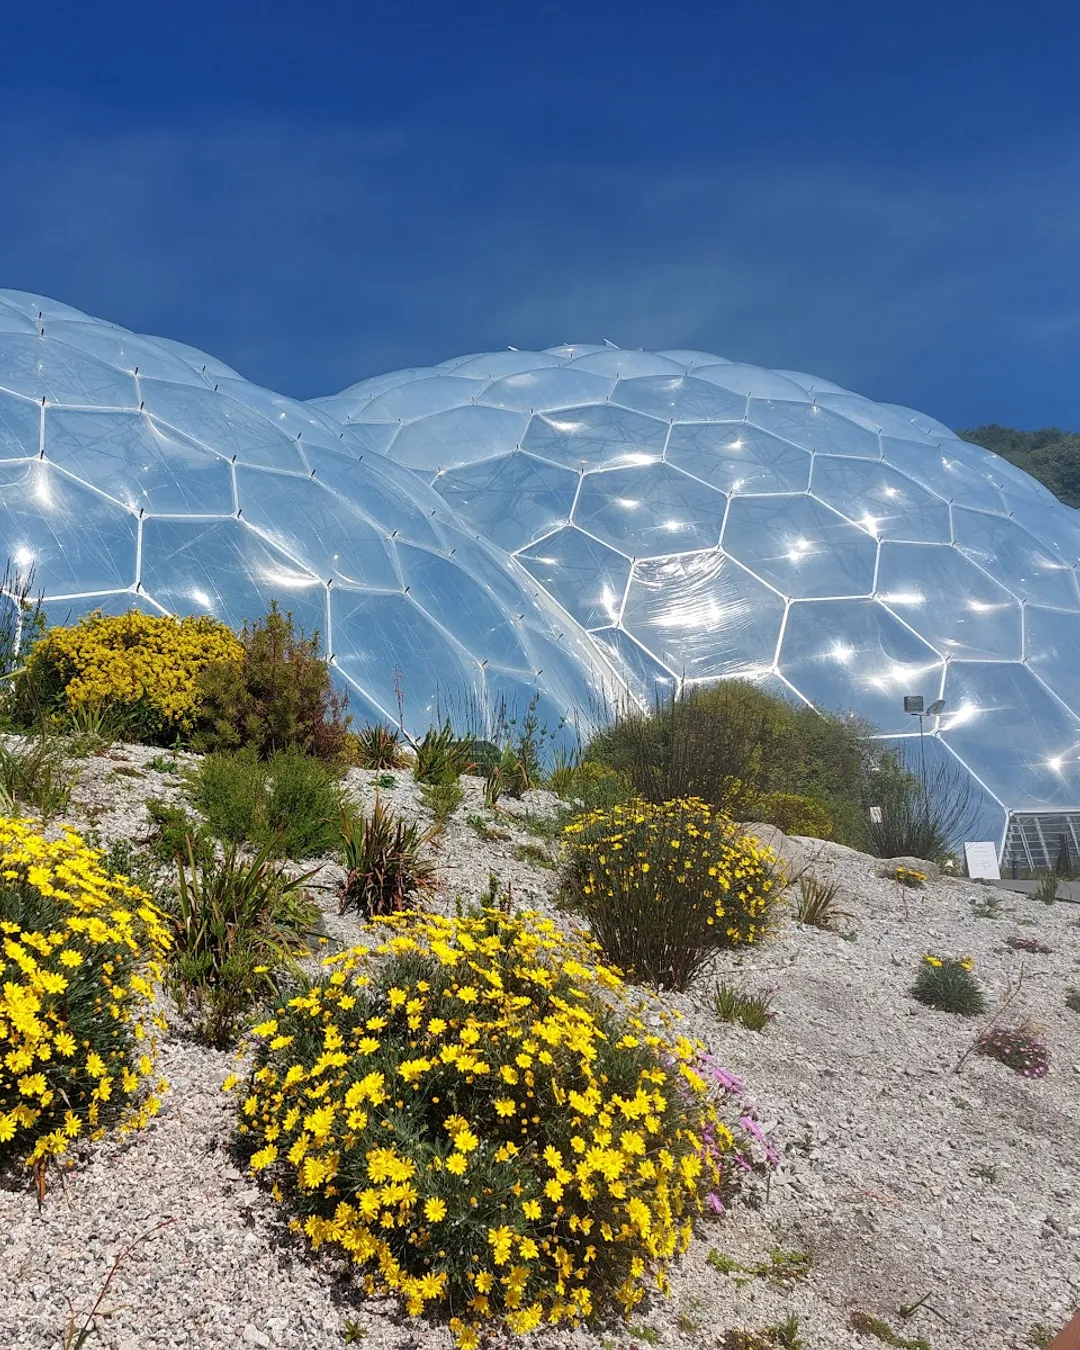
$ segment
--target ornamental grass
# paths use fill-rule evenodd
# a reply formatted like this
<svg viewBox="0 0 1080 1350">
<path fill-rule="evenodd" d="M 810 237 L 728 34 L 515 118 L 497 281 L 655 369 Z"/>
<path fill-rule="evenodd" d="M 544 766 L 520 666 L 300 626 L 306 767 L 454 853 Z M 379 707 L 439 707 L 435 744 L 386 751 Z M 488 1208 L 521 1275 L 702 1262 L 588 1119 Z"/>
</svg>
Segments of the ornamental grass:
<svg viewBox="0 0 1080 1350">
<path fill-rule="evenodd" d="M 379 920 L 387 939 L 372 953 L 360 947 L 325 959 L 325 974 L 255 1030 L 261 1041 L 239 1114 L 239 1136 L 253 1172 L 265 1178 L 314 1248 L 328 1247 L 357 1265 L 367 1294 L 395 1292 L 409 1313 L 445 1312 L 458 1347 L 475 1347 L 482 1332 L 504 1326 L 519 1334 L 546 1325 L 575 1324 L 613 1307 L 629 1314 L 652 1286 L 665 1290 L 669 1265 L 689 1244 L 694 1220 L 735 1165 L 734 1136 L 719 1114 L 691 1041 L 659 1034 L 626 999 L 619 975 L 596 960 L 596 949 L 536 915 L 487 910 L 465 917 L 405 914 Z"/>
<path fill-rule="evenodd" d="M 607 958 L 639 980 L 662 988 L 684 990 L 720 949 L 745 946 L 760 940 L 769 929 L 769 914 L 782 882 L 775 854 L 699 798 L 683 798 L 657 805 L 641 799 L 584 815 L 567 826 L 562 834 L 570 850 L 563 894 L 570 906 L 586 917 Z"/>
<path fill-rule="evenodd" d="M 986 1001 L 972 972 L 974 963 L 971 958 L 940 957 L 932 953 L 925 953 L 911 991 L 916 1000 L 936 1010 L 963 1016 L 977 1016 L 986 1010 Z"/>
<path fill-rule="evenodd" d="M 43 838 L 35 821 L 0 817 L 0 990 L 0 1167 L 20 1158 L 35 1170 L 41 1190 L 47 1163 L 67 1153 L 74 1140 L 99 1138 L 110 1125 L 126 1130 L 144 1125 L 158 1110 L 162 1082 L 155 1082 L 156 1030 L 164 1025 L 153 1011 L 151 983 L 160 978 L 170 939 L 162 917 L 143 890 L 102 870 L 101 855 L 69 830 L 52 842 Z"/>
</svg>

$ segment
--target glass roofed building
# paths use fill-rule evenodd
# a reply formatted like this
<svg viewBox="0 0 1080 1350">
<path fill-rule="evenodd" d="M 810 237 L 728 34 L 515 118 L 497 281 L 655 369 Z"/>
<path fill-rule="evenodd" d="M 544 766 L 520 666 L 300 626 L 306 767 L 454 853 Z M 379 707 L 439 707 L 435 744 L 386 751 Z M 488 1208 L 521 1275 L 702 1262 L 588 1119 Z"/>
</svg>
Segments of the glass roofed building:
<svg viewBox="0 0 1080 1350">
<path fill-rule="evenodd" d="M 411 472 L 382 457 L 366 455 L 364 437 L 313 408 L 252 385 L 219 361 L 169 340 L 145 338 L 35 295 L 0 291 L 0 546 L 16 570 L 33 571 L 53 624 L 90 610 L 210 613 L 236 627 L 261 615 L 275 598 L 309 633 L 318 628 L 335 669 L 351 689 L 354 712 L 396 718 L 400 691 L 406 725 L 421 732 L 442 712 L 467 707 L 472 719 L 522 707 L 539 688 L 550 722 L 594 702 L 617 682 L 601 653 L 501 551 L 461 525 L 443 500 Z"/>
<path fill-rule="evenodd" d="M 641 696 L 685 682 L 744 676 L 822 707 L 855 710 L 892 738 L 919 734 L 903 698 L 944 699 L 944 712 L 927 720 L 928 754 L 952 754 L 970 771 L 987 805 L 984 828 L 1014 851 L 1041 862 L 1066 830 L 1080 854 L 1080 518 L 1028 475 L 910 408 L 877 404 L 811 375 L 742 365 L 699 351 L 648 352 L 571 344 L 539 352 L 510 351 L 468 356 L 365 380 L 313 405 L 349 426 L 366 448 L 406 468 L 438 494 L 466 527 L 498 546 L 577 622 Z"/>
</svg>

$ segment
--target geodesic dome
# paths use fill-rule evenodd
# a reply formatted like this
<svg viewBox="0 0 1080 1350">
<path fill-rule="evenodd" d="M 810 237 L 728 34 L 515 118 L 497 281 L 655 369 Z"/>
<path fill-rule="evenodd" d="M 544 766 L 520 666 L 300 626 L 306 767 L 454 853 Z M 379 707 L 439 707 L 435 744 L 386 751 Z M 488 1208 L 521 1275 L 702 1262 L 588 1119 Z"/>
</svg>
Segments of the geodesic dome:
<svg viewBox="0 0 1080 1350">
<path fill-rule="evenodd" d="M 945 715 L 928 723 L 934 752 L 945 749 L 963 763 L 997 810 L 997 830 L 1006 812 L 1052 814 L 1080 809 L 1080 518 L 1027 474 L 910 409 L 876 403 L 803 373 L 761 369 L 696 351 L 641 352 L 586 345 L 475 355 L 366 380 L 313 405 L 345 422 L 369 447 L 429 483 L 468 528 L 499 546 L 578 622 L 639 689 L 735 676 L 760 680 L 820 707 L 853 709 L 893 738 L 917 731 L 903 695 L 945 700 Z"/>
<path fill-rule="evenodd" d="M 252 385 L 218 361 L 175 342 L 140 336 L 38 296 L 0 291 L 0 544 L 16 570 L 33 570 L 53 624 L 93 609 L 212 614 L 235 627 L 260 616 L 275 598 L 309 633 L 318 628 L 334 668 L 352 689 L 354 710 L 396 718 L 400 690 L 407 725 L 420 732 L 441 712 L 466 707 L 472 717 L 498 718 L 500 709 L 520 707 L 539 687 L 545 712 L 555 719 L 595 701 L 612 676 L 576 629 L 490 545 L 463 529 L 438 495 L 392 461 L 365 453 L 364 438 L 312 408 Z"/>
</svg>

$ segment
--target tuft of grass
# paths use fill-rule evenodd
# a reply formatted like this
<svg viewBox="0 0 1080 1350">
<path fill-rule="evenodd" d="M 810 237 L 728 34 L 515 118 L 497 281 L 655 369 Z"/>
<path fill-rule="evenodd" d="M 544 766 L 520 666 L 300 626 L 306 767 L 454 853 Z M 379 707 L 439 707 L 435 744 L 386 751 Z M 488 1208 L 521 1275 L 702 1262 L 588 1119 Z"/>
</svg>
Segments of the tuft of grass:
<svg viewBox="0 0 1080 1350">
<path fill-rule="evenodd" d="M 147 764 L 147 768 L 153 771 L 164 773 L 174 774 L 178 772 L 178 766 L 176 760 L 160 754 L 151 758 Z"/>
<path fill-rule="evenodd" d="M 342 1338 L 345 1344 L 357 1344 L 367 1338 L 368 1330 L 356 1319 L 346 1318 L 342 1328 Z"/>
<path fill-rule="evenodd" d="M 1074 988 L 1070 988 L 1066 993 L 1064 1001 L 1067 1008 L 1076 1013 L 1080 1013 L 1080 989 Z"/>
<path fill-rule="evenodd" d="M 180 806 L 152 797 L 145 804 L 151 823 L 151 832 L 147 840 L 154 860 L 163 865 L 173 865 L 177 859 L 187 856 L 189 840 L 196 863 L 202 865 L 211 862 L 214 856 L 214 843 L 212 833 L 204 823 L 199 823 Z"/>
<path fill-rule="evenodd" d="M 387 772 L 377 774 L 370 780 L 372 785 L 379 789 L 392 789 L 396 787 L 397 781 L 393 774 Z"/>
<path fill-rule="evenodd" d="M 859 1335 L 873 1337 L 896 1350 L 932 1350 L 929 1342 L 922 1337 L 908 1338 L 898 1334 L 882 1320 L 861 1310 L 851 1312 L 849 1321 L 851 1326 Z"/>
<path fill-rule="evenodd" d="M 506 830 L 490 824 L 484 817 L 477 813 L 472 813 L 466 817 L 466 823 L 477 835 L 480 839 L 486 842 L 505 841 L 511 838 L 510 832 Z"/>
<path fill-rule="evenodd" d="M 706 1259 L 706 1265 L 720 1273 L 751 1278 L 763 1278 L 774 1284 L 785 1286 L 806 1278 L 810 1272 L 812 1261 L 808 1253 L 777 1247 L 768 1252 L 765 1258 L 751 1266 L 746 1266 L 714 1248 L 710 1249 Z"/>
<path fill-rule="evenodd" d="M 29 811 L 45 820 L 67 811 L 76 776 L 66 765 L 63 742 L 43 726 L 38 731 L 16 743 L 0 742 L 0 811 L 7 815 L 16 815 Z"/>
<path fill-rule="evenodd" d="M 433 889 L 436 883 L 434 865 L 421 854 L 433 835 L 395 816 L 380 800 L 376 799 L 372 812 L 357 822 L 343 812 L 341 832 L 347 874 L 339 910 L 343 914 L 352 908 L 367 918 L 401 911 Z"/>
<path fill-rule="evenodd" d="M 1002 918 L 1004 914 L 1003 902 L 996 894 L 990 893 L 986 897 L 972 902 L 972 917 L 994 920 Z"/>
<path fill-rule="evenodd" d="M 799 880 L 799 894 L 795 911 L 798 922 L 827 931 L 835 931 L 839 919 L 851 917 L 849 913 L 838 906 L 839 884 L 835 881 L 823 881 L 809 874 L 804 874 Z"/>
<path fill-rule="evenodd" d="M 742 1328 L 730 1328 L 718 1343 L 719 1350 L 801 1350 L 805 1344 L 800 1335 L 800 1323 L 798 1317 L 791 1313 L 783 1322 L 764 1327 L 759 1331 L 753 1331 Z"/>
<path fill-rule="evenodd" d="M 986 1010 L 985 999 L 968 964 L 953 958 L 925 957 L 911 990 L 912 996 L 921 1003 L 937 1010 L 963 1016 L 977 1016 Z"/>
<path fill-rule="evenodd" d="M 1033 1323 L 1029 1329 L 1026 1343 L 1035 1350 L 1050 1350 L 1056 1335 L 1052 1329 L 1041 1323 Z"/>
<path fill-rule="evenodd" d="M 346 737 L 346 753 L 348 758 L 360 768 L 372 770 L 385 770 L 406 768 L 409 762 L 402 743 L 401 734 L 397 729 L 378 722 L 365 727 L 357 732 L 349 732 Z"/>
<path fill-rule="evenodd" d="M 627 1334 L 634 1340 L 639 1341 L 651 1346 L 659 1346 L 662 1342 L 662 1337 L 656 1329 L 646 1324 L 638 1324 L 627 1327 Z"/>
<path fill-rule="evenodd" d="M 271 862 L 269 849 L 263 849 L 251 860 L 242 859 L 233 845 L 221 861 L 197 867 L 193 850 L 177 861 L 177 895 L 167 911 L 174 940 L 165 979 L 166 987 L 202 1042 L 219 1049 L 231 1044 L 243 1019 L 256 1004 L 281 992 L 279 974 L 284 968 L 297 975 L 296 959 L 309 951 L 309 940 L 316 931 L 320 912 L 303 888 L 315 871 L 290 879 Z"/>
<path fill-rule="evenodd" d="M 1047 906 L 1053 905 L 1057 900 L 1059 878 L 1053 874 L 1049 874 L 1039 879 L 1036 889 L 1033 894 L 1033 898 Z"/>
<path fill-rule="evenodd" d="M 439 728 L 430 728 L 416 745 L 413 766 L 414 777 L 420 783 L 443 784 L 455 783 L 461 774 L 469 772 L 474 766 L 469 750 L 469 743 L 463 742 L 456 737 L 449 719 Z"/>
<path fill-rule="evenodd" d="M 460 805 L 464 797 L 464 790 L 455 782 L 423 782 L 420 787 L 420 796 L 422 805 L 432 812 L 437 830 L 441 832 L 445 827 L 447 820 Z"/>
<path fill-rule="evenodd" d="M 538 844 L 530 842 L 516 844 L 513 850 L 513 857 L 518 861 L 538 866 L 553 871 L 557 865 L 544 848 Z"/>
<path fill-rule="evenodd" d="M 738 1023 L 751 1030 L 762 1031 L 776 1015 L 770 1010 L 774 992 L 750 993 L 734 985 L 719 980 L 714 989 L 714 1011 L 719 1020 L 729 1023 Z"/>
<path fill-rule="evenodd" d="M 971 1167 L 970 1174 L 977 1179 L 983 1180 L 991 1184 L 997 1184 L 1000 1179 L 1000 1170 L 995 1164 L 980 1164 Z"/>
</svg>

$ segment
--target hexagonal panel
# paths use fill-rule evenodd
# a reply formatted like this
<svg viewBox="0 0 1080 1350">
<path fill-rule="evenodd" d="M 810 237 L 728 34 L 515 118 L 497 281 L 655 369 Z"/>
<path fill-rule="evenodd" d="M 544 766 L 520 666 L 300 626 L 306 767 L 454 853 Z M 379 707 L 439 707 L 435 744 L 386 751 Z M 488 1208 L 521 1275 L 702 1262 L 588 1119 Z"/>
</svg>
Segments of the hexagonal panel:
<svg viewBox="0 0 1080 1350">
<path fill-rule="evenodd" d="M 885 733 L 908 733 L 912 719 L 902 709 L 904 695 L 923 693 L 928 706 L 939 694 L 944 664 L 937 654 L 874 600 L 795 601 L 789 607 L 780 647 L 778 670 L 802 696 L 820 708 L 857 710 Z"/>
<path fill-rule="evenodd" d="M 691 376 L 667 376 L 657 375 L 630 379 L 620 379 L 611 396 L 613 403 L 671 422 L 692 422 L 741 419 L 745 411 L 746 398 Z"/>
<path fill-rule="evenodd" d="M 22 569 L 35 568 L 35 583 L 48 595 L 68 596 L 130 587 L 136 580 L 138 517 L 40 459 L 0 464 L 0 533 L 6 553 Z"/>
<path fill-rule="evenodd" d="M 668 462 L 723 491 L 733 493 L 801 492 L 808 487 L 812 460 L 809 453 L 745 422 L 712 422 L 673 426 L 664 456 Z"/>
<path fill-rule="evenodd" d="M 1024 611 L 1025 631 L 1024 651 L 1026 663 L 1052 691 L 1070 707 L 1080 712 L 1080 614 L 1028 604 Z"/>
<path fill-rule="evenodd" d="M 285 435 L 263 417 L 234 400 L 213 389 L 149 380 L 139 381 L 146 411 L 156 420 L 207 447 L 225 458 L 239 463 L 294 472 L 307 472 L 308 468 L 294 438 Z"/>
<path fill-rule="evenodd" d="M 669 428 L 661 421 L 608 404 L 571 408 L 532 417 L 521 447 L 539 456 L 576 469 L 647 463 L 661 456 Z"/>
<path fill-rule="evenodd" d="M 1001 586 L 950 546 L 886 543 L 881 545 L 876 596 L 945 657 L 970 659 L 1019 660 L 1021 653 L 1021 613 L 1019 603 Z"/>
<path fill-rule="evenodd" d="M 813 402 L 750 398 L 746 415 L 748 421 L 805 449 L 853 457 L 876 459 L 882 457 L 878 435 Z"/>
<path fill-rule="evenodd" d="M 560 367 L 552 369 L 542 369 L 505 377 L 494 382 L 483 390 L 478 400 L 486 405 L 530 413 L 605 402 L 614 388 L 616 381 L 614 377 Z"/>
<path fill-rule="evenodd" d="M 995 487 L 988 473 L 975 468 L 968 462 L 961 441 L 950 442 L 945 446 L 929 446 L 922 442 L 882 436 L 882 445 L 886 461 L 946 501 L 1005 514 L 1005 504 L 1002 495 Z"/>
<path fill-rule="evenodd" d="M 45 446 L 48 459 L 83 479 L 131 510 L 167 514 L 232 514 L 235 506 L 230 462 L 143 414 L 89 410 L 61 410 L 49 408 L 45 416 Z"/>
<path fill-rule="evenodd" d="M 474 530 L 509 551 L 517 550 L 566 523 L 569 519 L 579 480 L 575 472 L 522 453 L 515 453 L 439 474 L 433 481 L 434 488 L 453 511 Z"/>
<path fill-rule="evenodd" d="M 560 530 L 517 554 L 517 561 L 580 623 L 588 629 L 607 626 L 618 622 L 630 569 L 629 559 L 573 527 Z"/>
<path fill-rule="evenodd" d="M 960 551 L 1003 582 L 1009 591 L 1021 599 L 1044 605 L 1075 609 L 1080 603 L 1072 567 L 1016 522 L 999 516 L 956 506 L 952 509 L 956 543 Z"/>
<path fill-rule="evenodd" d="M 647 465 L 585 474 L 573 512 L 573 523 L 631 557 L 650 557 L 716 546 L 719 542 L 727 499 L 664 462 Z"/>
<path fill-rule="evenodd" d="M 54 343 L 36 335 L 9 332 L 4 335 L 3 360 L 0 370 L 0 389 L 23 396 L 39 404 L 44 399 L 46 403 L 58 406 L 102 406 L 131 409 L 137 407 L 136 384 L 132 376 L 62 343 Z"/>
<path fill-rule="evenodd" d="M 787 597 L 797 598 L 869 595 L 873 586 L 877 544 L 874 538 L 822 504 L 805 495 L 775 496 L 733 497 L 723 535 L 723 548 Z"/>
<path fill-rule="evenodd" d="M 718 550 L 635 564 L 632 574 L 621 626 L 670 670 L 687 679 L 751 676 L 772 666 L 784 608 L 783 601 Z"/>
<path fill-rule="evenodd" d="M 40 447 L 40 430 L 42 409 L 39 404 L 27 399 L 11 396 L 0 401 L 0 460 L 21 458 L 38 454 Z"/>
<path fill-rule="evenodd" d="M 1073 807 L 1080 799 L 1080 764 L 1069 752 L 1080 740 L 1080 720 L 1068 713 L 1023 665 L 1016 663 L 955 662 L 950 663 L 945 680 L 946 711 L 941 737 L 1001 800 L 1017 810 Z"/>
<path fill-rule="evenodd" d="M 879 538 L 920 542 L 948 543 L 951 539 L 950 511 L 945 502 L 885 463 L 818 454 L 814 457 L 811 490 L 814 495 Z"/>
<path fill-rule="evenodd" d="M 394 440 L 389 452 L 394 459 L 410 468 L 433 473 L 437 470 L 451 468 L 511 452 L 518 446 L 529 420 L 527 414 L 471 404 L 436 413 L 403 426 Z"/>
</svg>

